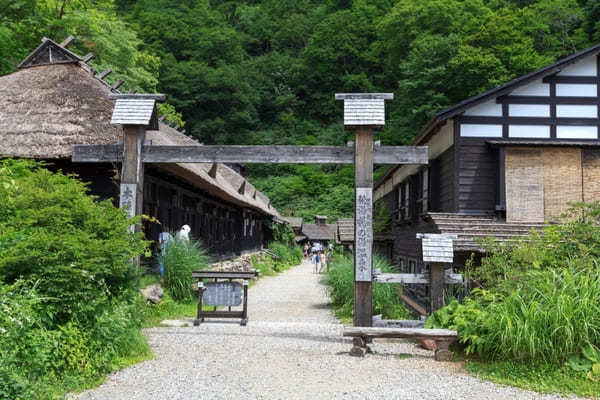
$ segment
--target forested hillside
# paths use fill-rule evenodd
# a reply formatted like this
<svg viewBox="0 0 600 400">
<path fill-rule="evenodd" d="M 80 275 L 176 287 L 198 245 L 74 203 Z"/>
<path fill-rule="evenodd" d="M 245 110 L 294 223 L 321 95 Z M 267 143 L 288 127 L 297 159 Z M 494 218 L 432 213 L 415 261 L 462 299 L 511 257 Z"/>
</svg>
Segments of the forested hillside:
<svg viewBox="0 0 600 400">
<path fill-rule="evenodd" d="M 342 105 L 334 101 L 334 92 L 395 92 L 395 100 L 387 104 L 389 121 L 378 137 L 386 144 L 407 144 L 436 111 L 590 45 L 600 39 L 600 3 L 596 0 L 489 0 L 373 0 L 297 0 L 235 1 L 181 0 L 0 0 L 0 74 L 12 73 L 19 62 L 47 36 L 60 40 L 72 33 L 77 39 L 70 48 L 81 55 L 91 51 L 97 56 L 91 63 L 96 69 L 113 68 L 112 80 L 126 78 L 125 88 L 164 92 L 179 114 L 171 113 L 171 118 L 184 120 L 186 132 L 206 144 L 273 144 L 342 145 L 353 136 L 342 127 Z M 249 166 L 251 181 L 270 196 L 274 205 L 287 214 L 294 210 L 297 215 L 310 219 L 315 212 L 332 217 L 351 216 L 353 171 L 349 166 Z"/>
</svg>

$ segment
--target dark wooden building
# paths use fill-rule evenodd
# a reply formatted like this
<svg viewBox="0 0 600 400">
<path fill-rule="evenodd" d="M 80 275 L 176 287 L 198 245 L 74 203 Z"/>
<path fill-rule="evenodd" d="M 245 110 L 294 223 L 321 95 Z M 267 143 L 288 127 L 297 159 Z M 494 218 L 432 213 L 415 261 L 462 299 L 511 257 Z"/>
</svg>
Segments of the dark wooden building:
<svg viewBox="0 0 600 400">
<path fill-rule="evenodd" d="M 108 71 L 97 73 L 87 64 L 88 58 L 82 58 L 69 51 L 66 46 L 45 38 L 41 45 L 26 58 L 15 73 L 0 77 L 0 157 L 32 158 L 48 162 L 50 168 L 76 173 L 80 179 L 89 182 L 91 193 L 103 198 L 113 198 L 118 205 L 120 166 L 115 164 L 76 164 L 71 162 L 72 146 L 76 144 L 113 144 L 123 141 L 122 127 L 110 124 L 114 103 L 107 98 L 110 93 L 117 93 L 121 80 L 112 86 L 103 80 Z M 279 220 L 279 215 L 266 196 L 257 190 L 241 174 L 224 164 L 145 164 L 143 214 L 155 217 L 161 224 L 145 222 L 145 233 L 149 239 L 156 240 L 160 231 L 164 229 L 176 231 L 185 223 L 191 227 L 193 236 L 200 239 L 215 258 L 224 258 L 259 249 L 270 236 L 268 229 L 270 220 Z M 157 130 L 147 130 L 146 140 L 156 145 L 201 145 L 187 135 L 160 121 Z"/>
<path fill-rule="evenodd" d="M 497 241 L 527 234 L 545 223 L 557 221 L 571 202 L 600 200 L 600 143 L 598 133 L 600 122 L 600 65 L 598 57 L 599 44 L 439 112 L 426 126 L 412 144 L 429 146 L 429 165 L 424 167 L 407 165 L 390 168 L 375 185 L 374 203 L 386 203 L 393 212 L 393 222 L 390 234 L 393 239 L 393 260 L 405 272 L 421 272 L 428 268 L 423 262 L 420 242 L 415 237 L 416 233 L 457 233 L 459 238 L 455 242 L 455 267 L 460 268 L 472 253 L 480 254 L 481 250 L 477 239 L 493 236 Z M 419 299 L 427 296 L 427 287 L 412 287 L 408 290 Z"/>
</svg>

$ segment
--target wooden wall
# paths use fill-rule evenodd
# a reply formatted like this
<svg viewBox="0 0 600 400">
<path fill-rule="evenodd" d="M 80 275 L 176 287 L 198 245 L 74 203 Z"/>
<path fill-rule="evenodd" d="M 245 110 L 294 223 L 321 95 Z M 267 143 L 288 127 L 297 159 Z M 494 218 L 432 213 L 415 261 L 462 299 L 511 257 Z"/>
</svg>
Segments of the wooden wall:
<svg viewBox="0 0 600 400">
<path fill-rule="evenodd" d="M 148 238 L 156 241 L 159 233 L 163 228 L 175 233 L 184 224 L 190 225 L 192 236 L 201 240 L 204 245 L 213 257 L 221 259 L 260 249 L 264 241 L 265 228 L 262 216 L 256 212 L 233 205 L 227 203 L 174 177 L 169 177 L 155 168 L 149 168 L 145 177 L 144 213 L 158 219 L 162 225 L 146 222 L 145 231 Z"/>
<path fill-rule="evenodd" d="M 486 144 L 485 140 L 477 139 L 461 138 L 455 153 L 458 160 L 456 167 L 458 168 L 457 175 L 457 190 L 458 194 L 457 205 L 457 211 L 460 213 L 491 213 L 495 212 L 497 201 L 497 191 L 499 167 L 498 162 L 498 151 Z"/>
<path fill-rule="evenodd" d="M 453 182 L 454 170 L 454 146 L 442 153 L 438 158 L 440 167 L 439 174 L 439 209 L 434 210 L 432 211 L 446 212 L 450 212 L 454 211 L 454 186 Z"/>
</svg>

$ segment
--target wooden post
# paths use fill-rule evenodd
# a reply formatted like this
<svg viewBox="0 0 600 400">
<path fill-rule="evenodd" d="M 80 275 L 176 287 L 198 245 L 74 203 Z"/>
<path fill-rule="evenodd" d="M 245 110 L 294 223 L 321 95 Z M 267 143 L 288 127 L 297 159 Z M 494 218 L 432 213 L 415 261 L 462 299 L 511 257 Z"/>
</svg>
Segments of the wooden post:
<svg viewBox="0 0 600 400">
<path fill-rule="evenodd" d="M 444 263 L 430 263 L 430 300 L 431 314 L 444 306 L 444 277 Z"/>
<path fill-rule="evenodd" d="M 432 313 L 444 306 L 445 266 L 452 266 L 454 253 L 453 246 L 453 241 L 459 237 L 455 234 L 431 234 L 419 233 L 415 236 L 422 241 L 422 247 L 423 261 L 429 263 L 430 267 L 430 275 L 429 279 L 430 289 L 430 312 Z M 449 280 L 451 282 L 455 279 L 454 274 L 449 273 Z"/>
<path fill-rule="evenodd" d="M 373 127 L 362 127 L 356 129 L 355 134 L 355 248 L 354 256 L 355 266 L 354 313 L 354 326 L 372 326 L 372 245 L 373 241 L 372 226 L 372 196 L 373 174 Z"/>
<path fill-rule="evenodd" d="M 141 152 L 145 136 L 145 128 L 141 126 L 126 125 L 123 129 L 124 134 L 123 139 L 123 156 L 121 178 L 121 196 L 120 203 L 121 207 L 129 207 L 129 215 L 133 216 L 142 214 L 143 200 L 143 189 L 144 165 L 142 161 Z M 131 229 L 139 229 L 139 227 Z"/>
</svg>

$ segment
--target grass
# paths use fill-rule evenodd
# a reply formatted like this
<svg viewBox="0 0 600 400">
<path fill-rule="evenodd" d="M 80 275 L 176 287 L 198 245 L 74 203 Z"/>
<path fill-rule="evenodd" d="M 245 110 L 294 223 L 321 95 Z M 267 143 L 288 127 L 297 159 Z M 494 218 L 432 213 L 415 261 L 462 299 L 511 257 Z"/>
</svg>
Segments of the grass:
<svg viewBox="0 0 600 400">
<path fill-rule="evenodd" d="M 336 255 L 330 264 L 329 271 L 324 277 L 324 282 L 328 285 L 329 293 L 333 304 L 335 316 L 344 323 L 352 322 L 354 305 L 354 262 L 351 257 Z M 385 319 L 404 319 L 411 318 L 411 314 L 404 304 L 398 293 L 400 286 L 396 284 L 377 284 L 373 286 L 373 315 L 382 314 Z M 373 269 L 381 269 L 383 273 L 391 271 L 391 267 L 382 257 L 375 257 L 373 263 Z"/>
<path fill-rule="evenodd" d="M 467 360 L 465 364 L 466 370 L 477 377 L 497 383 L 513 386 L 542 393 L 559 393 L 563 395 L 575 394 L 579 396 L 596 397 L 600 396 L 600 382 L 593 381 L 587 378 L 584 372 L 575 372 L 567 366 L 558 366 L 554 364 L 543 363 L 537 364 L 529 364 L 510 361 L 491 361 Z"/>
<path fill-rule="evenodd" d="M 107 375 L 104 373 L 89 376 L 68 374 L 57 380 L 43 380 L 36 382 L 36 388 L 35 399 L 53 400 L 64 399 L 66 394 L 71 393 L 79 393 L 85 390 L 97 387 L 105 381 Z M 109 371 L 114 372 L 153 358 L 153 354 L 148 344 L 146 339 L 140 331 L 134 331 L 129 342 L 129 346 L 127 350 L 128 354 L 115 359 Z"/>
</svg>

